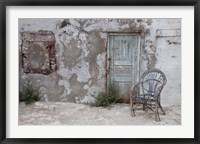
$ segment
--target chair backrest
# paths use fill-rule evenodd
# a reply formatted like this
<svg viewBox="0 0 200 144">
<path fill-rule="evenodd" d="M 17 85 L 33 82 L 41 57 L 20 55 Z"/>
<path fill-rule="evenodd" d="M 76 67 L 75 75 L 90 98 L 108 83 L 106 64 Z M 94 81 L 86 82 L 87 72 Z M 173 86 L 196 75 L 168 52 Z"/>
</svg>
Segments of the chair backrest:
<svg viewBox="0 0 200 144">
<path fill-rule="evenodd" d="M 155 68 L 147 70 L 142 74 L 140 81 L 142 86 L 142 90 L 143 94 L 149 94 L 153 96 L 155 96 L 155 91 L 159 89 L 159 92 L 161 92 L 163 88 L 167 81 L 167 79 L 164 73 L 161 71 Z"/>
</svg>

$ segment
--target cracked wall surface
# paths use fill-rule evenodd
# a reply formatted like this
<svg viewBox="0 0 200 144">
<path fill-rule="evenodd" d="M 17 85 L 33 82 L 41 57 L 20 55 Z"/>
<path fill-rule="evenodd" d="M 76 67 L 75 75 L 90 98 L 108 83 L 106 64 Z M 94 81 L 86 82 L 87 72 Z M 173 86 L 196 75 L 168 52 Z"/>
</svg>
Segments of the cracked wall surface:
<svg viewBox="0 0 200 144">
<path fill-rule="evenodd" d="M 146 69 L 155 67 L 160 69 L 164 69 L 170 79 L 167 84 L 164 95 L 164 105 L 181 104 L 181 77 L 171 77 L 175 71 L 180 74 L 181 64 L 181 43 L 180 39 L 181 27 L 181 19 L 66 19 L 68 18 L 50 19 L 24 18 L 19 20 L 19 58 L 20 62 L 19 67 L 19 77 L 20 89 L 21 91 L 27 80 L 30 80 L 34 88 L 39 90 L 41 99 L 47 101 L 61 101 L 81 103 L 91 102 L 98 94 L 98 93 L 106 90 L 107 75 L 107 54 L 108 34 L 113 32 L 130 33 L 136 33 L 140 35 L 140 76 Z M 29 47 L 25 45 L 23 40 L 30 39 L 27 33 L 36 33 L 44 31 L 53 34 L 53 39 L 51 44 L 53 44 L 53 50 L 49 47 L 45 49 L 47 47 L 45 43 L 38 42 L 28 43 Z M 28 47 L 27 60 L 24 61 L 26 64 L 29 60 L 32 68 L 37 68 L 41 66 L 42 70 L 33 72 L 27 72 L 24 70 L 23 55 L 21 55 L 26 47 Z M 170 48 L 170 56 L 166 51 Z M 174 90 L 174 92 L 170 92 L 170 88 Z M 53 67 L 49 68 L 49 63 Z M 178 70 L 177 71 L 176 66 L 179 65 Z M 176 85 L 172 84 L 176 80 Z M 171 63 L 169 64 L 169 59 L 171 59 Z M 35 62 L 31 60 L 35 58 Z M 52 36 L 49 36 L 50 40 Z M 177 101 L 175 103 L 173 99 Z"/>
</svg>

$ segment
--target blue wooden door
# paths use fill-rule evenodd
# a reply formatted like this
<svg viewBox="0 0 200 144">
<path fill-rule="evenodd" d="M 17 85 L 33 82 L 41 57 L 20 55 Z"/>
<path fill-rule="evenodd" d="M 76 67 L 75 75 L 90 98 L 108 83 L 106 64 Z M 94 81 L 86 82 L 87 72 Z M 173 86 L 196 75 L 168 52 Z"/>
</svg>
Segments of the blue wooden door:
<svg viewBox="0 0 200 144">
<path fill-rule="evenodd" d="M 124 101 L 129 101 L 128 92 L 130 87 L 138 81 L 139 65 L 139 36 L 137 35 L 110 35 L 109 38 L 109 83 L 112 84 L 118 85 L 120 92 L 121 97 L 123 97 Z"/>
</svg>

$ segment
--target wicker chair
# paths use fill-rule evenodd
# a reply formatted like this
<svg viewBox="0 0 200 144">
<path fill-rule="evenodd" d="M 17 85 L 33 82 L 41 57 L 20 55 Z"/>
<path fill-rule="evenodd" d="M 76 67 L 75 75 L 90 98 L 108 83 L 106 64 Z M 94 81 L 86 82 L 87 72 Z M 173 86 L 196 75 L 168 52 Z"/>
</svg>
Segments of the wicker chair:
<svg viewBox="0 0 200 144">
<path fill-rule="evenodd" d="M 143 110 L 145 110 L 145 108 L 148 108 L 154 111 L 155 115 L 156 121 L 160 121 L 160 118 L 158 110 L 159 107 L 164 115 L 165 115 L 165 113 L 161 105 L 160 98 L 161 92 L 167 81 L 165 74 L 161 71 L 157 69 L 153 68 L 155 69 L 150 69 L 144 72 L 140 80 L 136 85 L 132 87 L 131 92 L 130 100 L 131 108 L 131 112 L 132 116 L 135 116 L 135 110 L 134 105 L 139 103 L 143 105 Z"/>
</svg>

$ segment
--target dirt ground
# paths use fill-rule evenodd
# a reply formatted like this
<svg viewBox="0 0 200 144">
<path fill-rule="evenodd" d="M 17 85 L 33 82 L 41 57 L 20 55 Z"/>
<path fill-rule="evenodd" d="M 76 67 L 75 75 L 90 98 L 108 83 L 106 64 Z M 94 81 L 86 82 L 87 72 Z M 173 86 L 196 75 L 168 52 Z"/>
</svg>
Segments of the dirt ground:
<svg viewBox="0 0 200 144">
<path fill-rule="evenodd" d="M 92 107 L 88 105 L 71 103 L 57 102 L 36 102 L 29 105 L 25 105 L 25 103 L 19 103 L 19 125 L 181 125 L 181 107 L 179 106 L 164 107 L 166 115 L 160 114 L 161 122 L 156 122 L 154 113 L 150 110 L 136 110 L 136 116 L 132 118 L 131 114 L 129 104 L 118 104 L 112 105 L 108 108 L 96 107 Z"/>
</svg>

